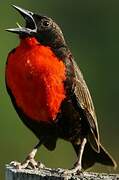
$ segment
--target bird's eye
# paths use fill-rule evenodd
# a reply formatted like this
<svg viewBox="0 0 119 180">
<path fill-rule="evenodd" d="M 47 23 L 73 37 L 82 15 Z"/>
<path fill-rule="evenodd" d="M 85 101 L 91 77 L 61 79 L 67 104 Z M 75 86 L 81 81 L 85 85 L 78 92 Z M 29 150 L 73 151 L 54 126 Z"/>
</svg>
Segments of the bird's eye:
<svg viewBox="0 0 119 180">
<path fill-rule="evenodd" d="M 48 21 L 46 20 L 42 22 L 42 26 L 45 27 L 51 26 L 49 25 L 52 24 Z"/>
</svg>

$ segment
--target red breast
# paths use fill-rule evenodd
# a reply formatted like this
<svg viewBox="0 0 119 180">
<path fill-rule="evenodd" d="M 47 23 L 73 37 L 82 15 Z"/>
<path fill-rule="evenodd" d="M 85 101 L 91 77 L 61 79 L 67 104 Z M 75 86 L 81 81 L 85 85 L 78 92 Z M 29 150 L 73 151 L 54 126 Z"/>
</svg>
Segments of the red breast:
<svg viewBox="0 0 119 180">
<path fill-rule="evenodd" d="M 42 45 L 34 38 L 24 38 L 14 52 L 10 54 L 8 58 L 8 62 L 6 72 L 6 78 L 7 84 L 12 92 L 12 93 L 16 100 L 17 106 L 29 117 L 34 120 L 39 121 L 48 121 L 55 120 L 56 116 L 60 112 L 60 108 L 61 104 L 65 97 L 64 81 L 66 80 L 65 66 L 63 62 L 57 58 L 50 48 Z"/>
</svg>

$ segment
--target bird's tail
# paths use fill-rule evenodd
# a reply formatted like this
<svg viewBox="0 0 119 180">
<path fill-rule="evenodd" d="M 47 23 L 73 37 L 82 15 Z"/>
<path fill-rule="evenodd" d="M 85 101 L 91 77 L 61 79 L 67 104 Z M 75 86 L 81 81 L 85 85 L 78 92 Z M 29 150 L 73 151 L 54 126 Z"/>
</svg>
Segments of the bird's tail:
<svg viewBox="0 0 119 180">
<path fill-rule="evenodd" d="M 82 159 L 82 167 L 84 170 L 89 168 L 95 164 L 96 162 L 99 163 L 110 166 L 113 166 L 115 169 L 117 165 L 116 164 L 116 163 L 109 153 L 105 150 L 103 146 L 100 143 L 100 152 L 98 153 L 94 151 L 89 143 L 87 142 L 85 146 L 85 147 Z M 78 155 L 80 147 L 80 145 L 73 145 L 77 155 Z"/>
</svg>

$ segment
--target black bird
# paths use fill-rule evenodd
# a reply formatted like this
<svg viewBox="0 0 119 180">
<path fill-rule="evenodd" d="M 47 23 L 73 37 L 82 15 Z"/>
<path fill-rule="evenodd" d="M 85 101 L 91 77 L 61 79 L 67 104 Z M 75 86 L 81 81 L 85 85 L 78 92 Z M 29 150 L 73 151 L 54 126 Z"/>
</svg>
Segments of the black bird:
<svg viewBox="0 0 119 180">
<path fill-rule="evenodd" d="M 69 173 L 74 173 L 78 171 L 84 170 L 92 166 L 97 162 L 102 164 L 116 167 L 116 163 L 113 159 L 100 143 L 96 114 L 90 93 L 82 74 L 73 57 L 67 45 L 60 27 L 49 17 L 37 14 L 13 5 L 13 6 L 24 18 L 26 22 L 26 27 L 22 27 L 18 24 L 18 28 L 10 29 L 6 30 L 18 34 L 20 38 L 20 44 L 13 50 L 9 53 L 6 68 L 6 85 L 8 93 L 10 96 L 13 104 L 19 116 L 23 122 L 36 136 L 39 140 L 39 142 L 34 148 L 23 163 L 13 163 L 18 168 L 25 168 L 30 165 L 35 168 L 42 165 L 38 165 L 34 158 L 38 148 L 42 144 L 49 150 L 55 150 L 57 139 L 60 138 L 70 142 L 74 148 L 77 155 L 77 160 L 73 168 L 67 171 Z"/>
</svg>

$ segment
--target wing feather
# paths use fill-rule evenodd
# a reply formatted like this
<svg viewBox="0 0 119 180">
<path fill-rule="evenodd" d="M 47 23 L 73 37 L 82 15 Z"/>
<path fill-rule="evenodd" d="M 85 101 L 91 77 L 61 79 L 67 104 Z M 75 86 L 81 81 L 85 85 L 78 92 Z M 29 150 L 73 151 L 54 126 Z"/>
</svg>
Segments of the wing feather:
<svg viewBox="0 0 119 180">
<path fill-rule="evenodd" d="M 77 105 L 78 103 L 79 105 L 84 111 L 87 118 L 88 123 L 90 128 L 90 131 L 88 135 L 88 138 L 91 145 L 95 151 L 99 152 L 99 143 L 100 145 L 99 138 L 99 132 L 98 127 L 97 120 L 93 103 L 91 96 L 85 81 L 81 72 L 79 68 L 74 60 L 72 60 L 74 68 L 75 78 L 75 86 L 74 93 L 77 101 Z"/>
</svg>

